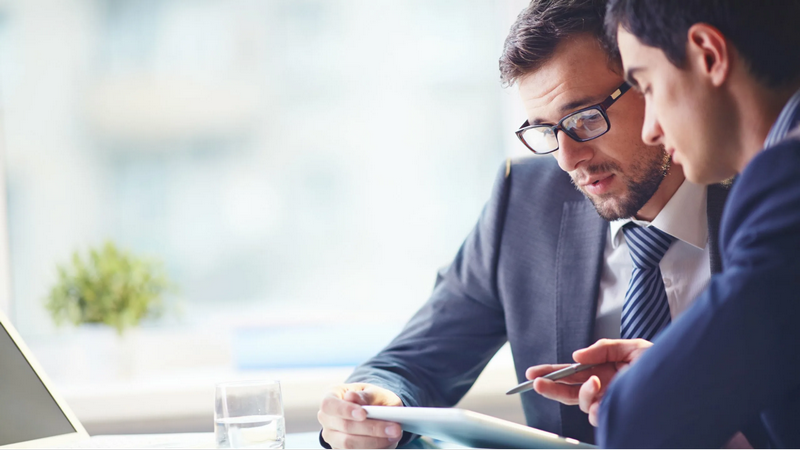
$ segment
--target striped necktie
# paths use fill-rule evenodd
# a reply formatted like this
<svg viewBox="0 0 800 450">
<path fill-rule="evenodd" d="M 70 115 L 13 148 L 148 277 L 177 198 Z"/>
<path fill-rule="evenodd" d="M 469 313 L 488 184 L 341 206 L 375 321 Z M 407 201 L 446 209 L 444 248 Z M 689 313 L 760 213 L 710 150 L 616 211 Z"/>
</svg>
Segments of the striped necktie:
<svg viewBox="0 0 800 450">
<path fill-rule="evenodd" d="M 652 340 L 655 335 L 669 324 L 671 320 L 670 311 L 665 288 L 660 269 L 659 263 L 675 238 L 652 226 L 644 228 L 630 222 L 622 228 L 624 233 L 634 267 L 628 289 L 625 296 L 621 320 L 621 338 L 626 339 L 640 338 L 648 340 Z"/>
</svg>

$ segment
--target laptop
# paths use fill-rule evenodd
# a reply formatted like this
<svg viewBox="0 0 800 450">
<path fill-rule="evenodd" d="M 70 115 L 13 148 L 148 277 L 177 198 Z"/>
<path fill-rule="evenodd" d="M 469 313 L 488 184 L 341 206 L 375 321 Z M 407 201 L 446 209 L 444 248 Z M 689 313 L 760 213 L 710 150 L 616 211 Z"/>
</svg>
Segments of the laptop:
<svg viewBox="0 0 800 450">
<path fill-rule="evenodd" d="M 102 448 L 214 448 L 215 442 L 212 433 L 189 433 L 142 435 L 111 435 L 90 437 L 77 418 L 64 401 L 55 391 L 52 384 L 6 316 L 0 311 L 0 448 L 83 448 L 87 447 Z"/>
</svg>

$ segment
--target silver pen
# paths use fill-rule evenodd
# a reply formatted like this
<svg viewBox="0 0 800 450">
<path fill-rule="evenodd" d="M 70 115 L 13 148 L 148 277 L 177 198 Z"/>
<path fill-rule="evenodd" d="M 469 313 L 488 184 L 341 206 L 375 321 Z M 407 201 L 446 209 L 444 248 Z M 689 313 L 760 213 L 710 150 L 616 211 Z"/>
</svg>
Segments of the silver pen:
<svg viewBox="0 0 800 450">
<path fill-rule="evenodd" d="M 541 377 L 542 378 L 554 381 L 567 377 L 581 371 L 588 369 L 597 365 L 598 364 L 580 364 L 576 363 L 559 370 L 557 370 Z M 530 380 L 522 383 L 506 392 L 506 395 L 510 395 L 532 390 L 533 386 L 534 380 Z"/>
</svg>

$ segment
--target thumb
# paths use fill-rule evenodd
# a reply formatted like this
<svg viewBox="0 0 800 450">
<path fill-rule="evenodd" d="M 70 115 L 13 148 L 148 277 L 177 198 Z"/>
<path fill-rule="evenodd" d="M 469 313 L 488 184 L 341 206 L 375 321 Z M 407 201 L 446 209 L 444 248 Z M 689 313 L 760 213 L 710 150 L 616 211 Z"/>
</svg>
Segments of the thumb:
<svg viewBox="0 0 800 450">
<path fill-rule="evenodd" d="M 601 381 L 599 377 L 595 375 L 593 375 L 590 379 L 591 381 L 591 385 L 590 383 L 591 388 L 590 391 L 596 396 L 600 391 L 602 387 L 602 385 Z"/>
<path fill-rule="evenodd" d="M 590 413 L 589 409 L 592 404 L 593 403 L 598 400 L 599 393 L 602 388 L 602 384 L 599 378 L 595 375 L 593 375 L 579 388 L 579 406 L 582 411 L 586 413 Z"/>
<path fill-rule="evenodd" d="M 368 388 L 361 390 L 350 390 L 345 393 L 344 400 L 355 403 L 361 405 L 377 405 L 382 403 L 379 393 Z"/>
<path fill-rule="evenodd" d="M 360 390 L 349 390 L 344 394 L 343 399 L 346 401 L 354 403 L 361 405 L 369 405 L 369 395 L 364 393 L 366 391 Z"/>
</svg>

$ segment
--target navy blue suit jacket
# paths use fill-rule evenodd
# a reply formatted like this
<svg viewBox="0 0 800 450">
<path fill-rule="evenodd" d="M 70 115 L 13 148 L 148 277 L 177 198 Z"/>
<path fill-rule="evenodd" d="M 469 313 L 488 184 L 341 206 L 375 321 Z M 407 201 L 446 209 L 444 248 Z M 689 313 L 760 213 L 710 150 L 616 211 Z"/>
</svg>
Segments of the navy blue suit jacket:
<svg viewBox="0 0 800 450">
<path fill-rule="evenodd" d="M 432 296 L 387 348 L 355 370 L 347 382 L 372 382 L 397 393 L 407 406 L 453 406 L 465 395 L 490 359 L 506 341 L 510 341 L 518 380 L 525 381 L 524 372 L 530 366 L 548 363 L 572 363 L 572 352 L 592 343 L 603 254 L 609 224 L 597 214 L 594 207 L 571 183 L 569 176 L 549 157 L 527 157 L 501 167 L 491 196 L 476 226 L 467 238 L 450 266 L 440 272 Z M 588 442 L 594 441 L 594 430 L 577 406 L 565 406 L 530 391 L 520 395 L 528 425 Z M 708 189 L 708 218 L 713 272 L 719 269 L 716 242 L 721 211 L 727 191 L 717 185 Z"/>
<path fill-rule="evenodd" d="M 742 430 L 755 446 L 800 447 L 800 140 L 789 140 L 763 151 L 746 167 L 731 191 L 724 214 L 720 237 L 724 271 L 714 276 L 708 288 L 684 314 L 655 339 L 655 345 L 627 370 L 612 382 L 601 404 L 600 423 L 597 433 L 599 445 L 612 448 L 685 447 L 701 448 L 722 446 L 738 430 Z"/>
</svg>

